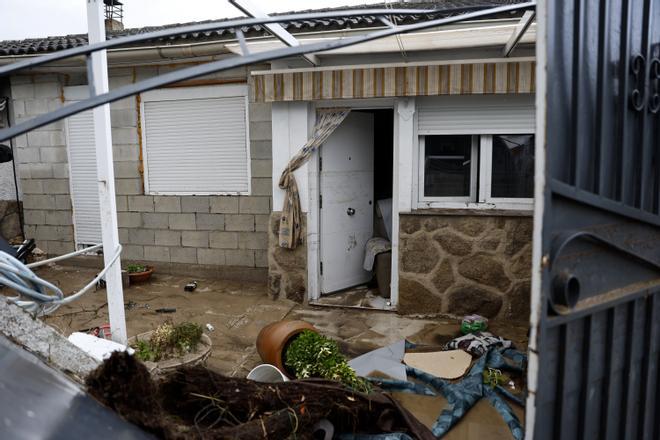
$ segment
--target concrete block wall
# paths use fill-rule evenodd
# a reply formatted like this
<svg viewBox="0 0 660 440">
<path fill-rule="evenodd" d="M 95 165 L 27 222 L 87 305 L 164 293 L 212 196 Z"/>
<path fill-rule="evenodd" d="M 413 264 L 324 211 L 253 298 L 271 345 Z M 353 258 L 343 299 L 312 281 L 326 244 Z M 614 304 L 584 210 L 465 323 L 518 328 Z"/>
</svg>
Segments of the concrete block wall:
<svg viewBox="0 0 660 440">
<path fill-rule="evenodd" d="M 139 111 L 136 97 L 131 97 L 112 104 L 111 112 L 118 218 L 120 240 L 124 246 L 123 259 L 168 264 L 223 266 L 252 268 L 266 280 L 269 215 L 271 211 L 271 117 L 270 104 L 249 102 L 249 121 L 252 191 L 250 196 L 145 196 L 141 170 L 138 128 Z M 38 240 L 38 245 L 49 254 L 58 255 L 74 249 L 74 228 L 68 175 L 69 171 L 63 121 L 19 137 L 17 142 L 20 176 L 24 194 L 26 234 Z M 11 87 L 14 110 L 18 121 L 62 106 L 63 86 L 85 84 L 83 75 L 32 75 L 11 77 Z M 110 88 L 116 87 L 171 70 L 171 66 L 135 69 L 110 69 Z M 212 75 L 206 79 L 250 78 L 245 69 Z"/>
<path fill-rule="evenodd" d="M 66 145 L 63 120 L 17 137 L 14 141 L 16 159 L 23 199 L 25 233 L 28 238 L 34 238 L 41 249 L 50 254 L 56 255 L 68 252 L 73 250 L 73 228 Z M 43 74 L 31 76 L 16 76 L 11 78 L 11 92 L 14 123 L 18 123 L 48 111 L 54 110 L 62 106 L 62 76 L 55 74 Z"/>
</svg>

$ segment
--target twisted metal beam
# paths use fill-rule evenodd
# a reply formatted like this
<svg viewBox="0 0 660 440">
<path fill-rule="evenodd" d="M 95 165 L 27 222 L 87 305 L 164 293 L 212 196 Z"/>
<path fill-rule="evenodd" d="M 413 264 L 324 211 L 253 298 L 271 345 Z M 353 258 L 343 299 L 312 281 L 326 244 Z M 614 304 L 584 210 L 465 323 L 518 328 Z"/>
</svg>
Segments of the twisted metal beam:
<svg viewBox="0 0 660 440">
<path fill-rule="evenodd" d="M 372 15 L 378 17 L 383 17 L 391 14 L 412 16 L 417 15 L 426 15 L 431 16 L 441 14 L 451 14 L 483 9 L 483 7 L 460 7 L 462 8 L 432 9 L 364 9 L 292 14 L 273 16 L 266 18 L 256 18 L 234 19 L 216 22 L 174 27 L 157 31 L 115 38 L 101 42 L 64 50 L 14 63 L 0 68 L 0 77 L 17 71 L 77 56 L 88 55 L 99 50 L 131 45 L 161 38 L 173 37 L 191 33 L 199 33 L 229 29 L 231 31 L 251 26 L 275 23 L 283 23 L 314 19 L 344 18 L 356 16 Z"/>
<path fill-rule="evenodd" d="M 395 26 L 365 34 L 333 41 L 328 41 L 278 49 L 255 54 L 247 53 L 230 58 L 182 69 L 118 88 L 97 96 L 91 89 L 90 97 L 45 114 L 40 115 L 14 126 L 0 130 L 0 142 L 17 136 L 81 112 L 143 92 L 174 83 L 246 65 L 275 60 L 310 53 L 321 52 L 350 46 L 386 37 L 435 27 L 472 19 L 477 19 L 507 12 L 530 9 L 536 7 L 536 1 L 497 7 L 464 13 L 460 15 L 434 19 L 409 25 Z M 342 17 L 361 15 L 392 15 L 393 13 L 415 15 L 423 14 L 428 15 L 447 14 L 448 10 L 402 10 L 375 9 L 358 11 L 353 10 L 321 13 L 295 14 L 265 19 L 242 19 L 213 24 L 190 26 L 120 38 L 64 51 L 13 64 L 0 69 L 0 76 L 24 68 L 32 67 L 72 56 L 87 55 L 96 51 L 118 46 L 157 38 L 207 30 L 234 28 L 259 24 L 307 19 Z"/>
</svg>

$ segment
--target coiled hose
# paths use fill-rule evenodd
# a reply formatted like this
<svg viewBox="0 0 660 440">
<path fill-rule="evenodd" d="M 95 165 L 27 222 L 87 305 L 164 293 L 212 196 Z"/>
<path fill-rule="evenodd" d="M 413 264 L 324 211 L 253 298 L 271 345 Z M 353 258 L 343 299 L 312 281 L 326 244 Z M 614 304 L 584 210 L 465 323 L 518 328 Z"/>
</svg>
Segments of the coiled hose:
<svg viewBox="0 0 660 440">
<path fill-rule="evenodd" d="M 15 290 L 20 295 L 8 298 L 8 300 L 36 316 L 42 316 L 52 313 L 62 305 L 67 304 L 77 299 L 96 285 L 121 254 L 122 246 L 118 245 L 117 249 L 110 262 L 96 277 L 76 293 L 66 297 L 59 287 L 39 277 L 32 272 L 31 268 L 41 266 L 70 258 L 74 256 L 102 249 L 102 244 L 94 246 L 64 255 L 27 265 L 5 252 L 0 251 L 0 284 Z"/>
</svg>

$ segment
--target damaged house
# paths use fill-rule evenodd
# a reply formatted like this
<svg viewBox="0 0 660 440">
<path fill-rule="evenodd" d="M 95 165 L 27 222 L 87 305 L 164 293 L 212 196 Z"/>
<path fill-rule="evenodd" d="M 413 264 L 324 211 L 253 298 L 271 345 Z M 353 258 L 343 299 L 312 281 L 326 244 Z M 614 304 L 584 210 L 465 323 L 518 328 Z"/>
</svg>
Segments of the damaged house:
<svg viewBox="0 0 660 440">
<path fill-rule="evenodd" d="M 123 260 L 153 263 L 159 271 L 268 282 L 271 295 L 316 303 L 332 303 L 338 298 L 360 297 L 361 305 L 413 314 L 477 313 L 490 317 L 529 317 L 535 129 L 535 23 L 520 34 L 521 22 L 531 18 L 519 12 L 379 40 L 317 54 L 231 70 L 139 94 L 111 104 L 111 112 L 119 230 Z M 14 139 L 26 235 L 50 256 L 102 242 L 90 113 L 82 113 Z M 184 67 L 219 59 L 242 51 L 232 32 L 217 31 L 152 41 L 147 44 L 108 50 L 110 89 Z M 88 96 L 84 60 L 68 60 L 16 74 L 0 87 L 8 97 L 9 118 L 17 123 Z M 366 14 L 348 19 L 312 20 L 289 24 L 287 30 L 302 42 L 330 41 L 388 25 Z M 0 64 L 86 44 L 86 34 L 0 43 Z M 447 16 L 469 8 L 518 2 L 494 0 L 445 1 L 393 4 L 397 7 L 447 7 Z M 283 45 L 258 26 L 243 29 L 250 52 L 271 50 Z M 110 38 L 158 29 L 124 29 L 115 21 L 108 33 Z M 392 18 L 394 24 L 428 19 L 424 15 Z"/>
</svg>

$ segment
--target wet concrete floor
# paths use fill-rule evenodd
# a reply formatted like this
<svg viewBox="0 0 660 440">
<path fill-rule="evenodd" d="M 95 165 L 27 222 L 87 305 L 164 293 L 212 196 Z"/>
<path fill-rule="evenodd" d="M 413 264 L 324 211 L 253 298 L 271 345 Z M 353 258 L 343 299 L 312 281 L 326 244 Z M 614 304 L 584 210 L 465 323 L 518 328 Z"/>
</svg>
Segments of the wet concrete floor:
<svg viewBox="0 0 660 440">
<path fill-rule="evenodd" d="M 194 293 L 184 292 L 184 285 L 192 280 L 183 277 L 156 273 L 149 282 L 130 286 L 124 292 L 127 327 L 129 337 L 155 328 L 168 319 L 174 322 L 193 321 L 202 325 L 211 324 L 215 331 L 206 331 L 213 341 L 212 353 L 206 365 L 227 375 L 244 377 L 260 360 L 254 345 L 258 333 L 262 327 L 271 322 L 283 319 L 303 319 L 313 324 L 324 334 L 337 340 L 346 355 L 352 357 L 405 338 L 419 345 L 440 346 L 459 334 L 459 325 L 456 319 L 444 318 L 425 319 L 401 316 L 391 312 L 343 308 L 303 306 L 287 300 L 272 300 L 268 298 L 264 284 L 210 279 L 196 279 L 198 286 Z M 91 292 L 72 304 L 62 307 L 44 320 L 65 335 L 95 327 L 109 322 L 105 288 Z M 479 439 L 512 438 L 507 427 L 491 405 L 482 400 L 444 439 Z M 40 276 L 60 286 L 66 295 L 73 293 L 94 277 L 97 272 L 93 269 L 55 265 L 37 270 Z M 430 426 L 445 402 L 442 398 L 413 399 L 409 396 L 399 396 L 422 421 Z M 490 327 L 495 334 L 512 340 L 518 349 L 525 350 L 527 345 L 527 326 L 523 323 L 494 321 Z M 177 308 L 175 313 L 164 314 L 155 312 L 160 308 Z M 517 409 L 518 416 L 523 417 L 523 409 Z"/>
</svg>

